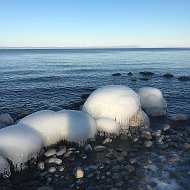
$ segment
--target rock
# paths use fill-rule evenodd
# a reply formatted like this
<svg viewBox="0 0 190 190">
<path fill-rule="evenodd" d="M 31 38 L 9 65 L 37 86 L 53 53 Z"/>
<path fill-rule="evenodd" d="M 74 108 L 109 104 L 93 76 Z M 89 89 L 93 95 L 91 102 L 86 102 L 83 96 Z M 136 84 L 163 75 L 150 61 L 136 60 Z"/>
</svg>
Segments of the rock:
<svg viewBox="0 0 190 190">
<path fill-rule="evenodd" d="M 188 143 L 184 143 L 183 146 L 184 148 L 189 149 L 190 149 L 190 144 Z"/>
<path fill-rule="evenodd" d="M 150 80 L 148 78 L 142 77 L 144 78 L 139 78 L 140 80 L 145 81 Z"/>
<path fill-rule="evenodd" d="M 116 165 L 111 168 L 111 172 L 115 173 L 113 172 L 119 172 L 123 169 L 122 168 L 120 165 Z"/>
<path fill-rule="evenodd" d="M 98 145 L 94 147 L 94 150 L 97 152 L 101 152 L 105 151 L 106 147 L 101 145 Z"/>
<path fill-rule="evenodd" d="M 170 129 L 170 125 L 167 124 L 163 126 L 163 131 L 168 131 Z"/>
<path fill-rule="evenodd" d="M 130 164 L 136 164 L 137 160 L 138 159 L 132 158 L 129 160 Z"/>
<path fill-rule="evenodd" d="M 57 156 L 61 156 L 65 154 L 66 152 L 67 151 L 65 145 L 63 148 L 62 146 L 56 154 Z"/>
<path fill-rule="evenodd" d="M 122 177 L 121 173 L 113 173 L 112 175 L 112 179 L 115 180 L 117 179 L 122 178 Z"/>
<path fill-rule="evenodd" d="M 48 149 L 45 153 L 44 155 L 47 157 L 49 157 L 55 155 L 57 153 L 56 150 L 57 149 Z"/>
<path fill-rule="evenodd" d="M 50 173 L 52 173 L 56 172 L 56 167 L 51 167 L 46 170 Z"/>
<path fill-rule="evenodd" d="M 45 161 L 48 163 L 53 163 L 59 165 L 62 163 L 62 160 L 58 158 L 50 157 L 52 158 L 50 158 L 47 160 Z"/>
<path fill-rule="evenodd" d="M 174 122 L 181 121 L 185 121 L 189 118 L 184 114 L 182 114 L 178 113 L 180 114 L 175 114 L 171 116 L 170 120 Z"/>
<path fill-rule="evenodd" d="M 3 114 L 1 114 L 0 117 L 0 128 L 14 124 L 14 121 L 12 117 L 7 113 Z"/>
<path fill-rule="evenodd" d="M 113 74 L 111 75 L 113 76 L 121 76 L 121 73 L 115 73 Z"/>
<path fill-rule="evenodd" d="M 78 179 L 85 177 L 84 176 L 84 170 L 81 168 L 76 168 L 74 172 L 75 178 Z"/>
<path fill-rule="evenodd" d="M 37 164 L 37 168 L 40 170 L 44 170 L 45 168 L 45 163 L 44 162 L 40 162 Z"/>
<path fill-rule="evenodd" d="M 126 159 L 122 156 L 118 156 L 120 157 L 117 157 L 117 161 L 121 162 L 125 160 Z"/>
<path fill-rule="evenodd" d="M 152 139 L 152 135 L 151 135 L 150 131 L 146 130 L 143 130 L 141 134 L 141 137 L 148 140 Z"/>
<path fill-rule="evenodd" d="M 128 72 L 128 74 L 126 75 L 132 76 L 134 74 L 132 72 Z"/>
<path fill-rule="evenodd" d="M 92 152 L 93 149 L 92 148 L 90 144 L 87 144 L 85 148 L 85 151 L 88 152 Z"/>
<path fill-rule="evenodd" d="M 107 138 L 101 143 L 104 144 L 111 143 L 112 141 L 112 139 L 108 137 L 109 138 Z"/>
<path fill-rule="evenodd" d="M 122 187 L 124 183 L 123 181 L 119 181 L 115 183 L 115 186 L 118 187 Z"/>
<path fill-rule="evenodd" d="M 83 94 L 81 95 L 81 99 L 82 99 L 86 100 L 89 96 L 91 94 Z"/>
<path fill-rule="evenodd" d="M 62 166 L 58 166 L 57 170 L 60 172 L 62 172 L 66 169 Z"/>
<path fill-rule="evenodd" d="M 152 141 L 146 141 L 145 143 L 144 141 L 144 145 L 147 149 L 148 148 L 152 147 L 153 144 Z"/>
<path fill-rule="evenodd" d="M 145 72 L 141 72 L 139 73 L 145 76 L 151 76 L 155 74 L 153 72 L 143 71 Z"/>
<path fill-rule="evenodd" d="M 172 78 L 173 76 L 173 75 L 169 73 L 166 73 L 162 76 L 165 78 Z"/>
<path fill-rule="evenodd" d="M 130 173 L 135 171 L 135 167 L 134 167 L 131 165 L 127 165 L 123 168 Z"/>
<path fill-rule="evenodd" d="M 178 80 L 181 81 L 190 81 L 190 76 L 182 76 L 178 77 Z"/>
<path fill-rule="evenodd" d="M 29 111 L 25 111 L 23 112 L 22 112 L 18 115 L 17 120 L 21 119 L 33 113 Z"/>
<path fill-rule="evenodd" d="M 154 132 L 153 131 L 152 136 L 156 137 L 160 137 L 162 133 L 162 131 L 160 130 L 158 130 Z"/>
</svg>

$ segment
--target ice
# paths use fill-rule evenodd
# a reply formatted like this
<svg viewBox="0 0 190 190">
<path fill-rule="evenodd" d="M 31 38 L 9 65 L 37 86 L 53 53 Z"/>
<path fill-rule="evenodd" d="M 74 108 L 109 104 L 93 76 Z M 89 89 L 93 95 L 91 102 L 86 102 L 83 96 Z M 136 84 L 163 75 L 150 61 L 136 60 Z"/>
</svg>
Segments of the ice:
<svg viewBox="0 0 190 190">
<path fill-rule="evenodd" d="M 48 110 L 43 110 L 34 113 L 22 119 L 19 123 L 34 129 L 40 133 L 43 139 L 44 145 L 45 146 L 49 146 L 53 144 L 55 144 L 62 140 L 66 140 L 72 142 L 78 142 L 85 141 L 89 138 L 94 137 L 94 136 L 96 132 L 96 124 L 93 118 L 86 114 L 80 111 L 68 110 L 64 110 L 56 112 L 55 112 Z"/>
<path fill-rule="evenodd" d="M 120 127 L 119 122 L 118 124 L 115 120 L 108 118 L 102 117 L 96 120 L 97 129 L 100 131 L 102 131 L 108 133 L 119 134 Z"/>
<path fill-rule="evenodd" d="M 125 86 L 119 85 L 109 85 L 100 88 L 94 91 L 88 98 L 84 104 L 82 111 L 87 113 L 96 119 L 103 117 L 109 118 L 114 120 L 118 122 L 122 128 L 124 128 L 128 129 L 129 125 L 129 118 L 130 118 L 138 112 L 140 108 L 140 100 L 138 94 L 133 91 L 132 89 Z"/>
<path fill-rule="evenodd" d="M 1 155 L 5 158 L 9 159 L 13 164 L 15 166 L 15 170 L 21 170 L 24 163 L 25 163 L 31 159 L 37 157 L 40 150 L 42 146 L 42 142 L 41 137 L 35 130 L 22 126 L 17 124 L 18 125 L 12 125 L 7 127 L 0 130 L 0 155 Z"/>
<path fill-rule="evenodd" d="M 10 170 L 10 166 L 6 159 L 0 155 L 0 178 L 1 176 L 5 177 L 9 177 L 11 174 Z"/>
<path fill-rule="evenodd" d="M 155 116 L 161 116 L 166 114 L 165 108 L 167 107 L 167 103 L 165 99 L 163 97 L 162 93 L 159 89 L 151 87 L 144 87 L 139 89 L 138 93 L 140 97 L 140 100 L 142 108 L 146 111 L 147 114 L 154 117 Z"/>
</svg>

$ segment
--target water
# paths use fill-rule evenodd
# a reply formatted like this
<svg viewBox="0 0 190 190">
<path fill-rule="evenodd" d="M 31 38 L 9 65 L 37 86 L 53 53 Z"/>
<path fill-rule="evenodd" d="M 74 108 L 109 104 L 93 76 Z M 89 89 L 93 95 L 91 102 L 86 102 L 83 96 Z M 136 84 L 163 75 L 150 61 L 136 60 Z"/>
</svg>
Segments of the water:
<svg viewBox="0 0 190 190">
<path fill-rule="evenodd" d="M 141 87 L 146 86 L 153 86 L 159 88 L 163 91 L 165 97 L 168 102 L 168 113 L 190 113 L 190 81 L 181 82 L 176 78 L 181 75 L 190 75 L 190 49 L 72 49 L 10 49 L 0 50 L 0 113 L 8 112 L 14 117 L 22 111 L 36 111 L 42 109 L 48 109 L 52 107 L 58 107 L 62 108 L 69 107 L 74 110 L 73 103 L 81 100 L 81 95 L 91 92 L 98 87 L 110 84 L 121 84 L 126 85 L 136 90 Z M 141 71 L 150 71 L 156 74 L 148 79 L 150 80 L 141 80 L 142 76 L 138 73 Z M 173 73 L 174 78 L 170 79 L 165 79 L 161 76 L 167 72 Z M 122 76 L 113 77 L 111 74 L 121 72 Z M 128 76 L 127 72 L 132 72 L 134 76 Z"/>
</svg>

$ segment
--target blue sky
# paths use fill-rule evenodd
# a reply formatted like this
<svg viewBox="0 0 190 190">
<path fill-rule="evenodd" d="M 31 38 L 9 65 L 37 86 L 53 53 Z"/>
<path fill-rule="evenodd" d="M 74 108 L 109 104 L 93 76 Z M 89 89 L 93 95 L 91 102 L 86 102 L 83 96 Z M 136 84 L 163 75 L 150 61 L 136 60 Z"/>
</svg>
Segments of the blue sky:
<svg viewBox="0 0 190 190">
<path fill-rule="evenodd" d="M 0 0 L 0 47 L 103 47 L 107 46 L 114 47 L 167 47 L 190 47 L 190 0 Z"/>
</svg>

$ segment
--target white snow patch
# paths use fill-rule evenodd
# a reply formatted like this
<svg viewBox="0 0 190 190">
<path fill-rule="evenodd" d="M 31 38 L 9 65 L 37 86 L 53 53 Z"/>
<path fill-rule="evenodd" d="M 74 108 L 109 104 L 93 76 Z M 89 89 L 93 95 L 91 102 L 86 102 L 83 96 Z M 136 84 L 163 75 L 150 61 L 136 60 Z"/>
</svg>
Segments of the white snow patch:
<svg viewBox="0 0 190 190">
<path fill-rule="evenodd" d="M 7 127 L 0 130 L 0 153 L 3 157 L 8 159 L 12 161 L 13 165 L 15 166 L 15 170 L 21 170 L 22 168 L 22 164 L 26 163 L 28 161 L 33 158 L 36 158 L 42 146 L 42 141 L 40 135 L 35 131 L 34 130 L 17 124 L 18 125 L 12 125 Z"/>
<path fill-rule="evenodd" d="M 87 113 L 93 117 L 95 119 L 102 118 L 100 117 L 105 117 L 110 118 L 117 121 L 120 124 L 121 128 L 125 128 L 128 129 L 129 125 L 129 118 L 136 114 L 139 111 L 140 107 L 140 102 L 138 94 L 133 91 L 132 89 L 125 86 L 119 85 L 109 85 L 100 88 L 94 91 L 88 98 L 84 104 L 82 111 Z"/>
<path fill-rule="evenodd" d="M 100 132 L 101 131 L 108 133 L 119 134 L 120 127 L 119 123 L 118 123 L 114 120 L 110 118 L 100 117 L 102 118 L 98 118 L 96 121 L 97 128 Z"/>
<path fill-rule="evenodd" d="M 142 108 L 145 110 L 148 115 L 155 116 L 161 116 L 166 114 L 165 109 L 167 107 L 167 103 L 165 99 L 163 97 L 162 93 L 159 89 L 151 87 L 144 87 L 139 89 L 138 93 L 140 97 L 140 100 Z"/>
</svg>

